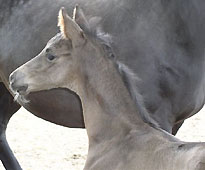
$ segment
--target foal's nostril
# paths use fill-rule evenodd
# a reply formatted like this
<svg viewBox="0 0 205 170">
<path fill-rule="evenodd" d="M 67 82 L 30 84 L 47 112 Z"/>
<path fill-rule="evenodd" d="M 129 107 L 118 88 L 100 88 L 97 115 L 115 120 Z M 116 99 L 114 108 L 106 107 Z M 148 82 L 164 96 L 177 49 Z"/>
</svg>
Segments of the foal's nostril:
<svg viewBox="0 0 205 170">
<path fill-rule="evenodd" d="M 16 78 L 13 74 L 9 76 L 10 88 L 14 93 L 17 92 L 23 94 L 28 88 L 28 84 L 25 84 L 20 81 L 16 80 Z"/>
<path fill-rule="evenodd" d="M 27 84 L 17 87 L 16 91 L 19 93 L 26 92 L 27 88 L 28 90 L 28 85 Z"/>
<path fill-rule="evenodd" d="M 28 90 L 28 86 L 29 85 L 26 84 L 16 87 L 16 92 L 21 93 L 19 94 L 24 94 L 22 93 L 26 92 L 27 88 Z"/>
<path fill-rule="evenodd" d="M 16 82 L 11 82 L 13 83 L 10 83 L 10 88 L 14 93 L 17 92 L 21 94 L 23 94 L 27 91 L 28 87 L 28 85 L 27 84 L 23 84 L 21 85 L 14 83 Z"/>
<path fill-rule="evenodd" d="M 16 71 L 12 73 L 11 74 L 9 77 L 10 87 L 11 89 L 14 93 L 17 92 L 23 95 L 27 91 L 28 87 L 28 84 L 24 83 L 24 77 L 25 77 L 24 73 L 17 71 L 16 73 Z"/>
</svg>

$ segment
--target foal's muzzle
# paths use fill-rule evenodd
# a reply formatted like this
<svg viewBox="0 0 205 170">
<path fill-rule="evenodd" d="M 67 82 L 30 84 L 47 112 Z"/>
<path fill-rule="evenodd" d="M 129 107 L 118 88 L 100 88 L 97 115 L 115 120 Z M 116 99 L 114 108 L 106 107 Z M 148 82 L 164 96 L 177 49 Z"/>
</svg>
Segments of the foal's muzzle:
<svg viewBox="0 0 205 170">
<path fill-rule="evenodd" d="M 28 88 L 28 84 L 24 83 L 23 78 L 24 80 L 24 74 L 20 72 L 13 72 L 9 77 L 9 81 L 11 90 L 15 93 L 17 92 L 17 93 L 21 94 L 25 94 Z"/>
</svg>

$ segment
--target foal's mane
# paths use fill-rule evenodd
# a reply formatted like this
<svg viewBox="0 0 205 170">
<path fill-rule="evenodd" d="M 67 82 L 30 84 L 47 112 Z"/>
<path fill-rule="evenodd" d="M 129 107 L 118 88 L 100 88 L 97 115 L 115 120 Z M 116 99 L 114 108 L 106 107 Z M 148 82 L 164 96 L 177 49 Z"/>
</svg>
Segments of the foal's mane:
<svg viewBox="0 0 205 170">
<path fill-rule="evenodd" d="M 135 103 L 137 107 L 139 114 L 143 120 L 145 122 L 149 124 L 153 127 L 159 127 L 158 123 L 150 116 L 146 108 L 145 107 L 142 95 L 138 92 L 138 86 L 141 80 L 139 79 L 135 73 L 124 64 L 119 61 L 116 56 L 113 52 L 111 45 L 112 43 L 112 39 L 110 35 L 106 33 L 104 33 L 101 29 L 97 29 L 94 31 L 88 32 L 89 36 L 101 43 L 102 45 L 106 46 L 106 48 L 108 59 L 112 60 L 118 72 L 122 78 L 124 84 L 128 90 L 130 95 L 132 99 Z"/>
<path fill-rule="evenodd" d="M 149 124 L 153 127 L 159 127 L 158 123 L 150 116 L 144 104 L 143 97 L 138 91 L 138 84 L 139 84 L 141 80 L 137 77 L 135 73 L 134 73 L 125 65 L 119 61 L 116 60 L 115 63 L 115 65 L 118 71 L 121 76 L 124 83 L 124 84 L 128 90 L 129 93 L 132 99 L 135 103 L 137 107 L 139 114 L 143 120 L 145 122 Z"/>
</svg>

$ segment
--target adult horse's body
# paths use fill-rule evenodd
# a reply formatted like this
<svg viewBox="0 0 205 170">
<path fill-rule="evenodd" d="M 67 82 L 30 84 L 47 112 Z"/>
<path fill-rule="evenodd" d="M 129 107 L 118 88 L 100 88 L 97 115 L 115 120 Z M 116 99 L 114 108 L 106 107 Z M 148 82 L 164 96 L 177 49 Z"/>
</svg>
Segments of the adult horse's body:
<svg viewBox="0 0 205 170">
<path fill-rule="evenodd" d="M 0 157 L 4 164 L 13 168 L 17 166 L 7 144 L 4 134 L 9 119 L 20 106 L 13 102 L 13 98 L 7 90 L 8 86 L 8 76 L 13 70 L 33 57 L 43 48 L 46 43 L 56 32 L 56 15 L 60 6 L 64 6 L 70 10 L 76 3 L 81 4 L 88 16 L 97 16 L 93 21 L 99 20 L 102 28 L 113 36 L 113 40 L 112 46 L 119 59 L 133 69 L 135 73 L 137 72 L 141 82 L 138 88 L 143 96 L 145 101 L 145 106 L 150 112 L 152 117 L 159 123 L 160 127 L 170 132 L 175 133 L 177 126 L 180 126 L 184 119 L 190 116 L 200 110 L 204 103 L 204 52 L 205 36 L 204 32 L 205 28 L 205 2 L 201 0 L 194 2 L 190 0 L 185 1 L 179 0 L 158 0 L 154 1 L 150 0 L 86 0 L 64 0 L 60 1 L 54 0 L 1 0 L 0 5 L 0 69 L 1 81 L 2 79 L 0 102 L 1 107 L 0 114 L 1 130 Z M 41 92 L 29 95 L 31 103 L 23 106 L 37 116 L 58 124 L 70 127 L 84 127 L 80 101 L 72 92 L 61 89 L 57 89 L 46 92 Z"/>
<path fill-rule="evenodd" d="M 89 141 L 89 145 L 88 154 L 84 170 L 180 170 L 205 170 L 205 143 L 188 143 L 180 141 L 168 133 L 154 126 L 150 126 L 144 122 L 139 114 L 142 106 L 139 103 L 137 107 L 133 99 L 125 85 L 120 74 L 120 63 L 109 57 L 114 55 L 112 49 L 105 48 L 105 44 L 109 46 L 109 42 L 105 41 L 108 38 L 104 36 L 104 33 L 97 32 L 97 35 L 93 34 L 82 10 L 76 7 L 73 14 L 73 19 L 67 15 L 65 9 L 62 8 L 59 14 L 59 22 L 61 33 L 59 33 L 51 39 L 43 50 L 33 59 L 21 66 L 12 73 L 10 77 L 10 86 L 13 92 L 22 95 L 28 94 L 35 91 L 46 90 L 62 87 L 70 89 L 78 94 L 82 102 L 84 118 Z"/>
</svg>

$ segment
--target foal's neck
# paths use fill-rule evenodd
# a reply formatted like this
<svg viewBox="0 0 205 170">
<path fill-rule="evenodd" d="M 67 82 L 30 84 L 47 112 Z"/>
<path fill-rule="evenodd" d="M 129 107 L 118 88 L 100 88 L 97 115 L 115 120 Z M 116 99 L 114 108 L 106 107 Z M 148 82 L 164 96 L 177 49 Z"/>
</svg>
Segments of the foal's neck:
<svg viewBox="0 0 205 170">
<path fill-rule="evenodd" d="M 82 101 L 83 106 L 84 118 L 87 131 L 90 142 L 100 142 L 104 140 L 109 140 L 117 135 L 125 135 L 134 128 L 135 129 L 141 127 L 144 123 L 141 119 L 134 103 L 117 70 L 111 60 L 101 56 L 93 57 L 85 57 L 84 62 L 83 60 L 82 79 L 80 84 L 83 86 L 79 88 L 79 95 Z"/>
</svg>

